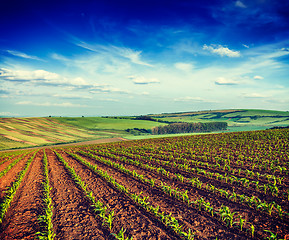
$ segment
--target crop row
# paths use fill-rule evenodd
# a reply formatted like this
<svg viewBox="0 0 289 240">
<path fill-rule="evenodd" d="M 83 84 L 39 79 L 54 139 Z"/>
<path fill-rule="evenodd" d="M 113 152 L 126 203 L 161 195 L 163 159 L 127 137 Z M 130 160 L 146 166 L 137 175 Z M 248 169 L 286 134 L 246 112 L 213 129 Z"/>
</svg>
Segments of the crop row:
<svg viewBox="0 0 289 240">
<path fill-rule="evenodd" d="M 93 208 L 94 213 L 102 219 L 104 225 L 105 225 L 110 229 L 108 230 L 112 230 L 112 226 L 114 217 L 114 211 L 110 211 L 108 207 L 103 204 L 100 200 L 96 200 L 92 192 L 87 190 L 87 186 L 84 181 L 81 180 L 80 176 L 78 176 L 74 169 L 75 168 L 72 168 L 58 152 L 54 150 L 54 151 L 58 158 L 60 162 L 62 162 L 65 167 L 68 171 L 73 179 L 77 185 L 81 187 L 81 188 L 85 194 L 85 195 L 90 201 Z M 124 238 L 124 232 L 127 231 L 122 228 L 117 234 L 113 232 L 113 234 L 116 238 L 117 239 L 126 239 L 128 240 L 133 238 L 131 237 Z"/>
<path fill-rule="evenodd" d="M 42 182 L 43 188 L 43 202 L 44 214 L 39 216 L 38 219 L 40 223 L 43 227 L 43 231 L 37 232 L 36 234 L 39 239 L 48 240 L 53 240 L 56 234 L 54 233 L 53 228 L 52 220 L 53 212 L 53 205 L 51 196 L 51 192 L 52 188 L 50 185 L 49 177 L 48 172 L 48 164 L 47 157 L 44 149 L 43 151 L 43 157 L 42 162 L 43 160 L 44 174 L 44 181 Z"/>
<path fill-rule="evenodd" d="M 229 164 L 221 165 L 219 163 L 213 164 L 206 162 L 184 159 L 180 158 L 176 158 L 172 160 L 161 160 L 165 157 L 157 155 L 153 157 L 146 154 L 145 153 L 141 154 L 139 152 L 135 152 L 131 151 L 129 153 L 126 149 L 122 149 L 120 153 L 118 149 L 111 148 L 109 149 L 98 149 L 99 154 L 105 154 L 108 158 L 111 153 L 116 153 L 123 156 L 146 161 L 153 162 L 157 162 L 163 165 L 170 165 L 173 167 L 177 167 L 181 166 L 181 168 L 194 172 L 203 174 L 211 178 L 214 176 L 216 179 L 220 179 L 226 181 L 241 183 L 244 187 L 253 183 L 258 191 L 262 189 L 264 193 L 271 192 L 272 195 L 278 195 L 280 186 L 282 187 L 284 176 L 277 176 L 265 173 L 266 174 L 262 174 L 247 169 L 243 170 L 240 168 L 237 169 L 231 168 Z M 263 185 L 259 182 L 260 178 L 261 177 L 269 183 Z M 223 175 L 218 172 L 209 171 L 211 169 L 226 171 Z M 250 180 L 254 177 L 257 177 L 257 181 Z M 289 192 L 285 193 L 286 194 L 289 199 Z M 191 167 L 193 166 L 197 166 L 197 168 Z M 227 174 L 231 172 L 233 175 Z M 209 170 L 203 169 L 205 168 L 209 169 Z M 241 177 L 245 175 L 247 177 Z M 250 179 L 247 178 L 250 177 Z"/>
<path fill-rule="evenodd" d="M 136 159 L 144 159 L 150 161 L 153 159 L 157 159 L 162 160 L 169 162 L 177 163 L 186 164 L 190 166 L 193 166 L 215 170 L 230 172 L 233 174 L 237 174 L 240 176 L 253 177 L 257 177 L 259 181 L 261 179 L 273 183 L 277 181 L 280 185 L 284 179 L 284 177 L 266 173 L 260 173 L 259 171 L 262 171 L 264 165 L 260 164 L 253 164 L 251 168 L 252 170 L 245 168 L 243 162 L 237 160 L 236 163 L 238 165 L 237 168 L 232 165 L 230 160 L 217 157 L 214 158 L 216 162 L 212 163 L 205 161 L 208 159 L 196 160 L 192 159 L 187 156 L 180 157 L 180 156 L 171 155 L 167 151 L 166 154 L 156 154 L 148 152 L 142 149 L 129 149 L 123 148 L 121 154 L 129 156 L 129 155 L 133 155 Z M 283 174 L 289 175 L 289 168 L 283 167 L 279 165 L 275 167 L 279 170 L 279 174 L 285 173 Z M 115 149 L 111 147 L 110 148 L 104 149 L 98 148 L 98 152 L 114 152 L 114 153 L 120 149 Z M 255 167 L 260 169 L 258 171 L 254 171 Z"/>
<path fill-rule="evenodd" d="M 9 207 L 16 193 L 16 192 L 20 185 L 27 171 L 37 152 L 37 150 L 30 158 L 26 163 L 24 169 L 19 172 L 16 178 L 16 179 L 11 185 L 5 192 L 5 196 L 0 205 L 0 222 L 1 224 Z"/>
<path fill-rule="evenodd" d="M 100 155 L 111 158 L 116 159 L 119 161 L 135 165 L 135 166 L 158 173 L 170 178 L 179 180 L 183 183 L 185 181 L 190 183 L 193 187 L 197 187 L 199 189 L 205 189 L 214 193 L 218 193 L 221 197 L 225 197 L 232 200 L 236 202 L 245 203 L 251 207 L 253 207 L 257 210 L 261 210 L 267 212 L 271 216 L 272 212 L 275 212 L 281 219 L 285 215 L 289 216 L 289 215 L 281 206 L 274 202 L 267 202 L 255 196 L 250 197 L 243 194 L 239 194 L 233 191 L 225 190 L 217 187 L 209 183 L 205 185 L 198 177 L 188 178 L 179 173 L 172 173 L 168 170 L 162 167 L 156 167 L 151 164 L 145 164 L 140 161 L 122 156 L 115 155 L 111 153 L 105 153 L 103 152 L 100 154 L 94 151 L 93 154 Z M 183 165 L 178 165 L 178 169 L 184 170 L 188 173 L 190 173 L 189 169 Z M 226 184 L 228 181 L 229 176 L 225 180 Z M 246 184 L 246 188 L 250 184 Z M 151 161 L 152 164 L 155 161 Z M 229 182 L 232 183 L 232 181 Z"/>
<path fill-rule="evenodd" d="M 265 194 L 269 193 L 273 196 L 283 196 L 289 199 L 289 189 L 288 189 L 280 194 L 280 189 L 284 189 L 282 185 L 282 181 L 285 177 L 276 177 L 273 175 L 267 175 L 267 179 L 272 179 L 272 182 L 266 184 L 262 184 L 259 180 L 254 181 L 254 180 L 242 177 L 236 177 L 235 175 L 231 175 L 227 173 L 221 174 L 218 172 L 213 172 L 199 168 L 193 168 L 190 164 L 186 162 L 178 163 L 174 161 L 166 161 L 158 159 L 148 158 L 138 156 L 137 158 L 135 154 L 124 154 L 123 152 L 119 154 L 125 157 L 129 157 L 135 159 L 144 160 L 152 163 L 156 163 L 162 166 L 169 166 L 173 168 L 177 168 L 184 171 L 188 173 L 194 173 L 202 176 L 202 175 L 212 179 L 220 180 L 226 183 L 231 182 L 229 183 L 234 184 L 234 183 L 247 188 L 252 187 L 256 190 Z M 99 151 L 98 149 L 98 154 L 102 154 L 104 156 L 108 157 L 113 156 L 113 153 L 117 153 L 117 150 L 111 151 L 110 152 L 106 151 Z"/>
<path fill-rule="evenodd" d="M 70 147 L 51 150 L 44 151 L 40 162 L 42 151 L 21 151 L 0 154 L 1 177 L 11 183 L 0 199 L 0 223 L 3 230 L 8 231 L 9 218 L 3 223 L 4 218 L 12 215 L 7 213 L 11 207 L 11 202 L 17 200 L 19 212 L 25 211 L 38 228 L 35 238 L 53 240 L 61 235 L 67 220 L 75 212 L 83 214 L 85 221 L 80 217 L 73 217 L 70 226 L 90 221 L 95 221 L 88 234 L 94 235 L 94 224 L 102 224 L 102 237 L 110 233 L 109 238 L 124 240 L 134 239 L 134 228 L 121 221 L 124 216 L 129 216 L 133 211 L 124 210 L 121 198 L 134 209 L 141 210 L 144 218 L 150 217 L 159 231 L 166 230 L 158 235 L 169 234 L 172 238 L 185 239 L 200 239 L 206 236 L 211 236 L 220 228 L 220 235 L 227 234 L 249 239 L 280 239 L 279 235 L 287 237 L 289 222 L 289 181 L 288 176 L 289 162 L 288 145 L 289 130 L 284 130 L 255 132 L 155 139 L 108 144 Z M 32 198 L 26 197 L 29 190 L 24 180 L 35 189 L 33 197 L 37 206 L 38 224 L 32 208 Z M 80 205 L 93 211 L 78 211 L 75 207 Z M 64 215 L 57 213 L 66 207 L 66 201 L 70 205 Z M 29 205 L 25 210 L 24 200 L 29 200 Z M 10 217 L 12 221 L 18 221 L 18 219 Z M 36 171 L 29 171 L 35 166 Z M 75 194 L 73 189 L 82 194 Z M 145 228 L 139 227 L 143 233 Z M 79 230 L 74 231 L 76 237 Z M 66 186 L 60 186 L 64 181 Z M 147 220 L 140 220 L 141 224 Z M 56 181 L 59 176 L 60 181 Z"/>
<path fill-rule="evenodd" d="M 21 160 L 27 155 L 31 152 L 28 152 L 22 155 L 17 158 L 7 166 L 4 170 L 0 172 L 0 178 L 6 175 L 9 170 L 11 169 Z"/>
<path fill-rule="evenodd" d="M 5 154 L 5 152 L 1 154 L 0 159 L 0 165 L 1 165 L 8 161 L 12 158 L 18 155 L 18 156 L 22 153 L 18 152 L 20 153 L 9 153 L 9 152 Z"/>
<path fill-rule="evenodd" d="M 276 172 L 282 173 L 284 171 L 288 173 L 289 165 L 289 158 L 284 150 L 289 148 L 288 143 L 285 139 L 288 139 L 289 135 L 289 130 L 272 130 L 270 131 L 260 131 L 241 133 L 234 133 L 211 135 L 195 136 L 194 138 L 186 137 L 179 137 L 171 139 L 157 139 L 153 141 L 140 141 L 125 148 L 127 152 L 131 150 L 134 154 L 138 155 L 139 153 L 148 155 L 153 154 L 157 154 L 156 158 L 162 157 L 168 160 L 173 160 L 177 158 L 190 159 L 203 162 L 210 162 L 214 164 L 232 165 L 249 169 L 259 168 L 263 171 Z M 117 144 L 108 148 L 121 146 Z"/>
<path fill-rule="evenodd" d="M 114 186 L 120 191 L 124 193 L 130 198 L 140 205 L 148 211 L 152 213 L 164 224 L 169 227 L 176 233 L 181 237 L 185 239 L 194 239 L 194 235 L 195 235 L 191 229 L 189 229 L 185 231 L 176 218 L 170 214 L 166 214 L 163 212 L 159 212 L 159 206 L 155 207 L 148 202 L 148 197 L 142 197 L 141 194 L 136 194 L 129 191 L 131 190 L 127 188 L 116 181 L 116 179 L 111 176 L 106 172 L 98 168 L 97 165 L 92 164 L 86 161 L 78 155 L 75 154 L 70 152 L 66 152 L 70 155 L 79 161 L 83 164 L 91 169 L 110 183 Z"/>
<path fill-rule="evenodd" d="M 185 203 L 189 206 L 194 206 L 200 210 L 204 210 L 208 212 L 212 217 L 215 215 L 219 216 L 222 221 L 226 223 L 226 225 L 232 227 L 236 225 L 243 231 L 250 231 L 253 238 L 254 235 L 255 227 L 252 223 L 247 223 L 247 228 L 244 227 L 246 220 L 242 218 L 242 216 L 236 212 L 232 212 L 228 206 L 223 205 L 218 209 L 214 208 L 213 203 L 212 205 L 209 201 L 205 201 L 202 197 L 198 198 L 194 201 L 189 200 L 188 191 L 182 191 L 173 188 L 173 187 L 162 182 L 160 186 L 157 186 L 154 179 L 150 178 L 150 179 L 146 178 L 142 175 L 135 172 L 136 171 L 131 171 L 127 169 L 122 165 L 100 157 L 88 152 L 79 151 L 79 153 L 94 159 L 108 165 L 113 167 L 145 183 L 149 183 L 152 187 L 156 187 L 160 190 L 172 197 Z M 167 170 L 165 174 L 164 171 L 160 171 L 166 176 L 170 176 L 170 174 Z M 159 171 L 155 168 L 149 167 L 150 170 L 155 169 L 153 170 Z M 177 174 L 175 178 L 180 178 Z M 237 213 L 238 217 L 234 217 Z M 235 218 L 236 222 L 233 222 Z M 262 204 L 265 205 L 265 203 Z"/>
</svg>

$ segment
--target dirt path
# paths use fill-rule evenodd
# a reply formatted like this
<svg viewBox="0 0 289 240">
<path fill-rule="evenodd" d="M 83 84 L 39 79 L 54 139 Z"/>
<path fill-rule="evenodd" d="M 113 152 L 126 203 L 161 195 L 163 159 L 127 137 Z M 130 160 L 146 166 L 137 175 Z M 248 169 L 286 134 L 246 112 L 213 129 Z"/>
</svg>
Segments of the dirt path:
<svg viewBox="0 0 289 240">
<path fill-rule="evenodd" d="M 66 171 L 63 165 L 59 161 L 54 153 L 50 150 L 46 150 L 48 161 L 48 166 L 50 182 L 52 188 L 51 195 L 54 206 L 53 224 L 56 235 L 56 239 L 87 239 L 104 240 L 109 239 L 109 235 L 101 225 L 100 221 L 96 219 L 90 208 L 90 204 L 84 196 L 82 191 L 76 186 L 72 179 Z"/>
<path fill-rule="evenodd" d="M 41 161 L 44 153 L 39 151 L 36 155 L 20 185 L 2 225 L 2 232 L 0 235 L 0 239 L 6 240 L 15 239 L 35 239 L 35 234 L 40 230 L 38 222 L 38 216 L 43 214 L 42 209 L 42 185 L 41 183 L 43 179 L 42 170 L 42 165 Z"/>
<path fill-rule="evenodd" d="M 127 233 L 133 236 L 135 240 L 140 239 L 144 240 L 149 239 L 154 240 L 177 239 L 171 231 L 167 232 L 165 226 L 154 218 L 155 217 L 145 211 L 143 211 L 136 206 L 133 201 L 118 191 L 108 185 L 107 182 L 102 180 L 98 175 L 88 168 L 84 166 L 74 159 L 63 152 L 61 153 L 68 163 L 74 168 L 76 172 L 87 184 L 89 189 L 92 190 L 97 199 L 99 199 L 109 206 L 111 210 L 113 210 L 115 214 L 114 227 L 117 233 L 122 227 L 126 229 Z"/>
</svg>

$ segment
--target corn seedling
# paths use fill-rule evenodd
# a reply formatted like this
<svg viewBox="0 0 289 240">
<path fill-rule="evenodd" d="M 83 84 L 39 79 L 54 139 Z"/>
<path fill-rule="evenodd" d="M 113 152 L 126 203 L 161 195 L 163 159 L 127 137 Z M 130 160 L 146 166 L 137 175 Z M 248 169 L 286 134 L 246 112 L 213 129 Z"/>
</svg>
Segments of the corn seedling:
<svg viewBox="0 0 289 240">
<path fill-rule="evenodd" d="M 267 233 L 271 234 L 269 238 L 268 236 L 266 239 L 273 240 L 278 240 L 277 238 L 277 234 L 272 233 L 270 230 L 264 230 L 264 232 L 269 232 Z M 282 239 L 278 239 L 280 240 L 282 240 Z"/>
<path fill-rule="evenodd" d="M 29 167 L 35 156 L 38 151 L 36 151 L 28 161 L 27 161 L 23 170 L 19 172 L 19 173 L 16 178 L 16 179 L 9 188 L 5 191 L 6 194 L 1 204 L 0 205 L 0 224 L 2 223 L 6 213 L 15 195 L 17 190 L 19 187 L 21 182 L 25 175 L 28 170 Z"/>
<path fill-rule="evenodd" d="M 122 228 L 119 232 L 118 234 L 113 234 L 115 233 L 111 234 L 118 240 L 132 240 L 133 238 L 134 237 L 129 237 L 125 238 L 124 234 L 126 230 L 125 230 Z"/>
<path fill-rule="evenodd" d="M 45 180 L 44 178 L 43 184 L 44 194 L 43 192 L 44 197 L 43 201 L 45 214 L 38 217 L 39 222 L 44 225 L 44 231 L 36 233 L 37 237 L 37 238 L 42 239 L 49 240 L 53 240 L 56 234 L 54 233 L 53 228 L 52 220 L 53 212 L 53 207 L 52 200 L 50 196 L 50 192 L 52 189 L 50 185 L 48 174 L 48 168 L 47 157 L 44 149 L 43 152 L 43 158 L 44 174 Z"/>
<path fill-rule="evenodd" d="M 94 212 L 103 219 L 103 225 L 107 225 L 110 230 L 112 230 L 112 224 L 114 217 L 114 211 L 108 212 L 108 207 L 104 206 L 104 204 L 98 200 L 99 201 L 96 201 L 92 193 L 87 190 L 87 186 L 76 173 L 74 169 L 68 165 L 68 164 L 64 159 L 58 152 L 54 151 L 58 157 L 58 158 L 63 164 L 67 170 L 68 170 L 75 182 L 77 184 L 81 187 L 86 195 L 86 196 L 92 203 L 92 207 L 94 208 Z M 108 172 L 103 172 L 101 171 L 103 177 L 110 180 L 112 178 L 106 173 Z M 70 153 L 68 153 L 79 160 L 81 159 L 84 163 L 86 162 L 77 155 Z M 118 233 L 116 236 L 119 234 L 120 239 L 126 239 L 120 237 L 124 237 L 122 233 Z M 122 229 L 123 233 L 126 231 Z M 129 238 L 127 239 L 131 239 L 133 238 Z"/>
<path fill-rule="evenodd" d="M 251 236 L 254 237 L 255 229 L 254 225 L 252 223 L 249 229 L 250 233 L 251 231 Z"/>
<path fill-rule="evenodd" d="M 247 220 L 243 219 L 241 215 L 237 218 L 239 218 L 239 222 L 235 222 L 234 224 L 239 224 L 239 226 L 241 230 L 242 231 L 243 231 L 243 227 L 246 221 Z"/>
</svg>

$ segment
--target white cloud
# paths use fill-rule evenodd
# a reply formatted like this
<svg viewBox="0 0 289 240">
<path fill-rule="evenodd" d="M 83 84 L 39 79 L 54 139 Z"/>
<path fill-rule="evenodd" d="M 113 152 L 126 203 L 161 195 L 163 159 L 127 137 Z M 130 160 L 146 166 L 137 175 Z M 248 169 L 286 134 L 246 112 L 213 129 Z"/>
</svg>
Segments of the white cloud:
<svg viewBox="0 0 289 240">
<path fill-rule="evenodd" d="M 239 84 L 239 82 L 233 79 L 223 78 L 225 77 L 219 77 L 215 82 L 216 85 L 235 85 Z"/>
<path fill-rule="evenodd" d="M 255 81 L 256 80 L 260 80 L 264 79 L 264 77 L 256 75 L 257 76 L 254 76 Z"/>
<path fill-rule="evenodd" d="M 77 104 L 69 103 L 71 102 L 57 103 L 53 103 L 47 102 L 39 103 L 28 101 L 23 101 L 15 103 L 18 105 L 28 105 L 37 106 L 41 106 L 52 107 L 50 106 L 57 107 L 88 107 L 85 105 Z"/>
<path fill-rule="evenodd" d="M 82 95 L 68 94 L 53 94 L 55 95 L 51 95 L 54 97 L 68 99 L 92 99 L 92 97 L 86 95 Z"/>
<path fill-rule="evenodd" d="M 243 97 L 248 98 L 267 98 L 268 96 L 263 94 L 255 93 L 247 93 L 243 94 Z"/>
<path fill-rule="evenodd" d="M 11 50 L 6 50 L 6 52 L 14 56 L 23 58 L 28 59 L 30 59 L 42 61 L 41 59 L 35 56 L 32 56 L 22 52 Z"/>
<path fill-rule="evenodd" d="M 15 81 L 20 80 L 28 81 L 35 80 L 56 80 L 60 78 L 59 74 L 48 72 L 44 70 L 27 71 L 23 70 L 14 70 L 3 68 L 1 69 L 0 70 L 0 77 L 6 80 L 12 80 L 10 81 L 17 80 Z"/>
<path fill-rule="evenodd" d="M 247 8 L 247 6 L 242 2 L 238 0 L 238 1 L 235 2 L 235 6 L 238 7 L 243 8 Z"/>
<path fill-rule="evenodd" d="M 96 94 L 103 93 L 116 93 L 123 94 L 127 94 L 131 93 L 129 91 L 118 88 L 112 87 L 104 87 L 100 86 L 102 87 L 96 87 L 91 90 L 90 93 Z"/>
<path fill-rule="evenodd" d="M 174 101 L 179 102 L 208 102 L 206 103 L 210 102 L 214 102 L 200 97 L 195 97 L 185 96 L 187 97 L 183 97 L 175 98 Z"/>
<path fill-rule="evenodd" d="M 248 45 L 244 44 L 241 44 L 246 48 L 250 48 Z"/>
<path fill-rule="evenodd" d="M 189 63 L 177 62 L 179 63 L 175 63 L 175 67 L 180 70 L 187 72 L 190 72 L 194 67 L 194 65 L 190 63 Z"/>
<path fill-rule="evenodd" d="M 98 99 L 101 101 L 116 102 L 120 102 L 119 101 L 118 99 L 107 98 Z"/>
<path fill-rule="evenodd" d="M 203 46 L 203 50 L 207 50 L 214 54 L 217 54 L 221 56 L 235 57 L 239 57 L 241 56 L 239 51 L 230 50 L 229 48 L 221 46 L 222 45 L 215 45 L 207 46 L 206 44 L 204 45 Z"/>
<path fill-rule="evenodd" d="M 36 70 L 32 71 L 26 70 L 14 70 L 3 68 L 1 69 L 0 70 L 0 79 L 2 79 L 8 81 L 17 81 L 32 82 L 36 84 L 45 83 L 45 84 L 66 85 L 83 86 L 87 86 L 88 84 L 84 79 L 80 77 L 72 78 L 67 78 L 60 75 L 56 73 L 50 72 L 43 70 Z"/>
<path fill-rule="evenodd" d="M 135 76 L 131 76 L 127 78 L 129 78 L 132 79 L 135 84 L 144 84 L 142 85 L 156 83 L 160 83 L 160 81 L 156 78 L 146 78 L 142 76 L 137 77 Z"/>
</svg>

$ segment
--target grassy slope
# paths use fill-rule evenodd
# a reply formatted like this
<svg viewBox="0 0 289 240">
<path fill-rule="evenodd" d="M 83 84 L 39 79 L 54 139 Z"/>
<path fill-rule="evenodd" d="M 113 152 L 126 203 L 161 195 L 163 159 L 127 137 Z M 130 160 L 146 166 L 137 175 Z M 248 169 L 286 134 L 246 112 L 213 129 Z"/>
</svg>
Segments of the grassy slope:
<svg viewBox="0 0 289 240">
<path fill-rule="evenodd" d="M 63 117 L 61 118 L 0 118 L 0 150 L 15 148 L 20 148 L 38 145 L 46 145 L 50 144 L 70 142 L 91 140 L 103 138 L 118 137 L 122 136 L 131 139 L 149 138 L 157 136 L 148 135 L 134 136 L 124 131 L 129 128 L 150 129 L 159 125 L 164 125 L 167 123 L 141 120 L 134 120 L 128 117 L 127 119 L 117 118 L 88 117 L 82 118 L 73 118 Z M 289 126 L 289 112 L 274 111 L 266 110 L 251 110 L 241 109 L 239 110 L 223 110 L 164 114 L 148 115 L 156 120 L 167 121 L 202 122 L 219 121 L 227 121 L 229 131 L 237 131 L 260 130 L 275 126 Z M 163 137 L 159 135 L 156 137 Z"/>
<path fill-rule="evenodd" d="M 238 110 L 225 110 L 205 111 L 195 112 L 177 113 L 165 114 L 149 115 L 154 118 L 166 121 L 173 121 L 196 122 L 224 121 L 228 123 L 228 130 L 233 131 L 260 130 L 275 126 L 289 126 L 289 112 L 278 111 L 266 110 L 255 110 L 242 109 Z"/>
<path fill-rule="evenodd" d="M 20 148 L 25 147 L 41 145 L 49 145 L 57 143 L 73 142 L 78 141 L 83 141 L 101 138 L 105 138 L 110 137 L 110 134 L 100 133 L 96 133 L 83 128 L 79 128 L 62 123 L 52 118 L 0 118 L 0 149 Z"/>
<path fill-rule="evenodd" d="M 74 126 L 84 128 L 93 131 L 110 131 L 115 132 L 124 133 L 124 130 L 134 128 L 139 128 L 150 129 L 155 126 L 164 125 L 163 123 L 153 122 L 154 121 L 137 120 L 133 120 L 130 118 L 124 119 L 97 117 L 74 118 L 69 118 L 64 117 L 60 118 L 53 118 L 56 119 L 62 123 L 74 125 Z"/>
<path fill-rule="evenodd" d="M 39 145 L 52 145 L 57 143 L 61 143 L 83 141 L 124 136 L 129 135 L 125 130 L 129 128 L 138 128 L 151 129 L 152 127 L 165 124 L 156 122 L 139 120 L 106 118 L 98 117 L 91 117 L 89 118 L 0 118 L 0 150 L 15 148 L 20 148 Z"/>
</svg>

